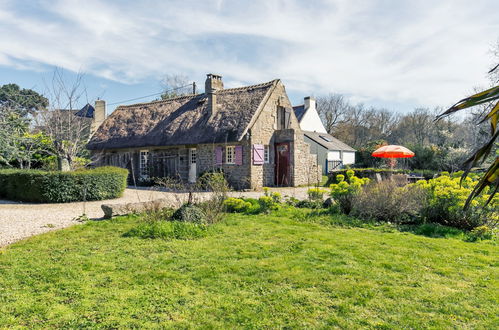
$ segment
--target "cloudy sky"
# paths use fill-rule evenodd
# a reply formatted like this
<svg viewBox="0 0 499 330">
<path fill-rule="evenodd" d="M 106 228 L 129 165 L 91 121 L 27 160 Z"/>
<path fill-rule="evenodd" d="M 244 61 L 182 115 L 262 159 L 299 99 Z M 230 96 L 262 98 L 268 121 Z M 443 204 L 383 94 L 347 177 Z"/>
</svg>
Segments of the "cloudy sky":
<svg viewBox="0 0 499 330">
<path fill-rule="evenodd" d="M 345 94 L 353 101 L 404 112 L 419 106 L 448 106 L 478 85 L 487 85 L 486 74 L 493 61 L 491 49 L 499 40 L 499 0 L 377 1 L 373 0 L 287 1 L 260 0 L 242 1 L 172 1 L 22 0 L 0 0 L 0 84 L 13 82 L 42 92 L 55 66 L 66 69 L 69 77 L 75 72 L 84 72 L 89 101 L 101 96 L 110 103 L 160 92 L 160 79 L 166 74 L 184 74 L 203 87 L 205 74 L 211 72 L 222 74 L 226 88 L 257 83 L 279 78 L 283 81 L 293 103 L 299 103 L 304 96 L 333 92 Z"/>
</svg>

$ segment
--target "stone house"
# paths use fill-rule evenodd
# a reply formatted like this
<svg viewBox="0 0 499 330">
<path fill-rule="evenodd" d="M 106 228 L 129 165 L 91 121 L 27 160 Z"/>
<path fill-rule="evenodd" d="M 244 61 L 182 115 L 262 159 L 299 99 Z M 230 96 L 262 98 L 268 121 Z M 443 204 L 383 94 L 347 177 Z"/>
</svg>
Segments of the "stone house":
<svg viewBox="0 0 499 330">
<path fill-rule="evenodd" d="M 343 167 L 345 165 L 350 165 L 355 163 L 355 154 L 356 150 L 334 137 L 328 134 L 321 120 L 316 108 L 316 102 L 314 98 L 305 96 L 303 105 L 292 107 L 299 122 L 300 127 L 303 132 L 305 142 L 309 144 L 311 153 L 317 155 L 317 161 L 322 167 L 323 174 L 326 175 L 329 171 Z"/>
<path fill-rule="evenodd" d="M 118 107 L 100 126 L 87 145 L 97 166 L 111 165 L 129 168 L 133 178 L 172 177 L 188 182 L 195 182 L 199 176 L 208 171 L 222 171 L 231 185 L 236 189 L 257 188 L 264 186 L 295 186 L 314 183 L 319 179 L 321 168 L 317 164 L 316 156 L 311 154 L 281 80 L 275 80 L 261 84 L 237 88 L 224 89 L 222 77 L 218 75 L 208 74 L 205 84 L 205 93 L 188 95 L 152 102 Z"/>
</svg>

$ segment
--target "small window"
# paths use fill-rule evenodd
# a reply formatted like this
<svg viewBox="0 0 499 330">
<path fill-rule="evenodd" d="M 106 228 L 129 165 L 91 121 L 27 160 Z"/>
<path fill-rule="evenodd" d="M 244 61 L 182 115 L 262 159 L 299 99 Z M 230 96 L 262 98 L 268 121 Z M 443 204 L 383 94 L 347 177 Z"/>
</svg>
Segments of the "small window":
<svg viewBox="0 0 499 330">
<path fill-rule="evenodd" d="M 264 163 L 269 163 L 270 161 L 270 152 L 269 145 L 264 145 Z"/>
<path fill-rule="evenodd" d="M 280 106 L 278 106 L 277 109 L 277 129 L 280 130 L 289 129 L 291 124 L 291 114 L 290 110 Z"/>
<path fill-rule="evenodd" d="M 226 149 L 226 163 L 229 164 L 235 164 L 235 147 L 233 146 L 227 146 Z"/>
<path fill-rule="evenodd" d="M 141 150 L 140 153 L 140 176 L 144 177 L 148 177 L 149 175 L 149 151 L 145 150 Z"/>
</svg>

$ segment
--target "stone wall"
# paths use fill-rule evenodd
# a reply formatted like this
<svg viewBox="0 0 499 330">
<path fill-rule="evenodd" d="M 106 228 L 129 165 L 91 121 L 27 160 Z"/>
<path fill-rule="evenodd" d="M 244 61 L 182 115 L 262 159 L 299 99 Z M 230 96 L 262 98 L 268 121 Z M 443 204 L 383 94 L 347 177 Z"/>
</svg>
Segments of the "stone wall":
<svg viewBox="0 0 499 330">
<path fill-rule="evenodd" d="M 222 170 L 231 186 L 236 189 L 241 189 L 250 188 L 250 179 L 251 149 L 248 141 L 243 141 L 238 144 L 222 144 L 200 145 L 169 147 L 158 147 L 134 149 L 125 149 L 110 150 L 100 153 L 94 152 L 92 157 L 96 166 L 114 166 L 126 168 L 130 171 L 129 184 L 139 183 L 140 173 L 140 150 L 148 150 L 150 159 L 149 168 L 151 177 L 159 177 L 168 176 L 180 179 L 185 182 L 188 182 L 189 166 L 189 149 L 196 148 L 197 154 L 196 170 L 198 178 L 203 173 L 209 171 Z M 225 163 L 225 147 L 231 145 L 243 145 L 243 152 L 242 165 L 228 164 Z M 215 156 L 215 148 L 219 146 L 223 148 L 223 165 L 216 165 Z M 169 159 L 168 165 L 175 164 L 175 169 L 174 173 L 167 173 L 165 158 Z"/>
<path fill-rule="evenodd" d="M 292 106 L 288 98 L 283 84 L 279 83 L 276 87 L 250 130 L 250 137 L 251 144 L 260 144 L 269 145 L 269 149 L 270 162 L 267 164 L 251 166 L 251 184 L 252 188 L 275 185 L 275 144 L 282 142 L 290 142 L 290 169 L 291 185 L 296 186 L 315 182 L 319 178 L 317 161 L 315 155 L 310 154 L 309 145 L 304 142 L 304 138 L 297 119 L 292 110 L 288 129 L 278 130 L 277 119 L 277 115 L 278 107 L 283 107 L 291 110 Z"/>
<path fill-rule="evenodd" d="M 275 185 L 275 143 L 290 142 L 290 185 L 295 186 L 315 183 L 320 179 L 321 166 L 317 164 L 317 157 L 310 153 L 309 145 L 304 141 L 304 137 L 295 114 L 291 111 L 288 129 L 278 129 L 277 120 L 279 107 L 292 109 L 283 84 L 279 82 L 271 93 L 262 110 L 248 132 L 248 138 L 244 137 L 242 141 L 238 143 L 165 147 L 140 148 L 123 150 L 109 150 L 102 154 L 94 152 L 95 164 L 99 166 L 112 165 L 127 168 L 134 173 L 134 178 L 139 179 L 139 160 L 140 150 L 148 149 L 153 160 L 152 168 L 155 168 L 154 162 L 156 157 L 174 156 L 176 160 L 177 176 L 184 181 L 188 181 L 189 165 L 189 148 L 197 148 L 197 176 L 207 171 L 222 170 L 225 174 L 230 185 L 236 189 L 256 188 Z M 269 163 L 258 165 L 253 165 L 252 144 L 269 145 Z M 225 147 L 230 145 L 241 145 L 243 149 L 242 165 L 226 164 Z M 215 151 L 220 145 L 223 149 L 223 165 L 216 165 L 215 156 Z M 157 173 L 151 173 L 161 175 L 161 163 L 157 168 Z"/>
</svg>

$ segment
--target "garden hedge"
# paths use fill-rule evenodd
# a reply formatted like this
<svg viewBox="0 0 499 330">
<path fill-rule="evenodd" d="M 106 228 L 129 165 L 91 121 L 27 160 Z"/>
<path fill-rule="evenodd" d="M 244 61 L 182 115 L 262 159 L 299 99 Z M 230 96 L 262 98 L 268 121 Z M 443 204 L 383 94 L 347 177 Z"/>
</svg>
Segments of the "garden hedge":
<svg viewBox="0 0 499 330">
<path fill-rule="evenodd" d="M 414 173 L 418 174 L 422 176 L 427 180 L 433 178 L 435 174 L 440 172 L 429 170 L 417 170 L 395 169 L 369 168 L 352 168 L 354 171 L 356 176 L 360 178 L 368 178 L 372 180 L 376 180 L 376 175 L 377 173 L 381 175 L 382 179 L 387 179 L 393 174 L 405 174 Z M 333 183 L 336 183 L 335 177 L 340 174 L 346 176 L 346 172 L 350 169 L 343 169 L 341 170 L 337 170 L 330 172 L 328 176 L 328 180 L 325 186 L 328 186 Z"/>
<path fill-rule="evenodd" d="M 67 202 L 101 200 L 120 197 L 123 193 L 126 186 L 128 171 L 125 169 L 114 167 L 100 167 L 93 169 L 86 169 L 68 172 L 12 169 L 0 170 L 0 197 L 11 200 L 31 202 L 60 203 Z"/>
</svg>

